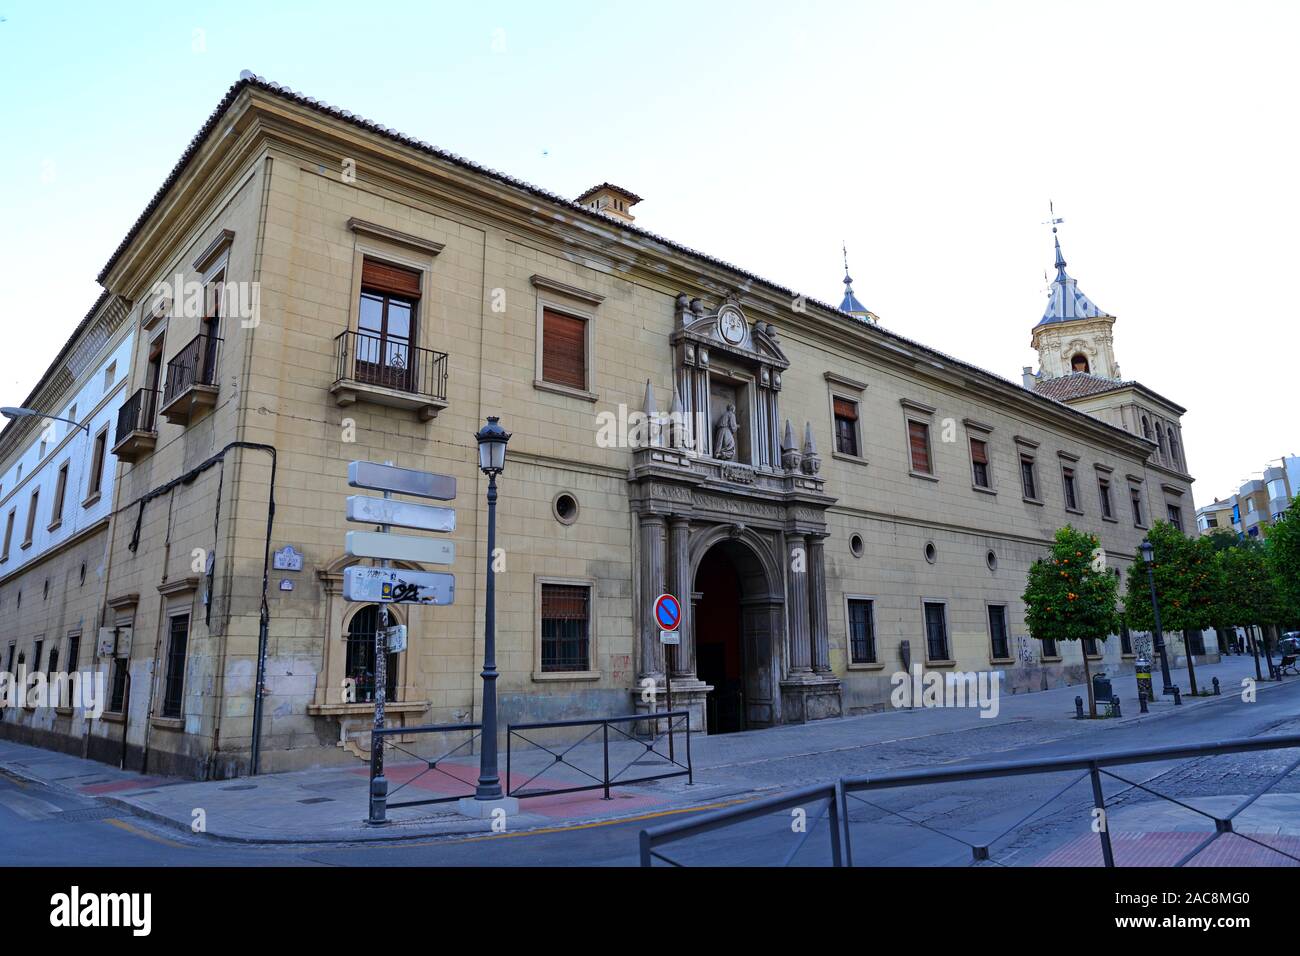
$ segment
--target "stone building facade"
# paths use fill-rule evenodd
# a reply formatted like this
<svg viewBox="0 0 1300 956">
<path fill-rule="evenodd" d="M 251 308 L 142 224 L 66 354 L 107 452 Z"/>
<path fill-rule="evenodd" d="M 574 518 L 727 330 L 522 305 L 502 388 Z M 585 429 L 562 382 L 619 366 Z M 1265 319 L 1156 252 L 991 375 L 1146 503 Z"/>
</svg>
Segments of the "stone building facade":
<svg viewBox="0 0 1300 956">
<path fill-rule="evenodd" d="M 231 89 L 98 278 L 128 313 L 130 382 L 112 441 L 118 464 L 93 615 L 100 633 L 133 635 L 91 665 L 131 677 L 122 708 L 48 743 L 106 754 L 124 746 L 128 764 L 210 778 L 247 772 L 256 730 L 263 771 L 356 760 L 372 715 L 374 608 L 342 599 L 347 462 L 364 458 L 456 477 L 456 602 L 448 607 L 395 607 L 410 644 L 389 660 L 390 722 L 471 722 L 479 716 L 486 533 L 473 435 L 488 414 L 514 433 L 500 489 L 497 618 L 500 711 L 505 721 L 628 713 L 671 672 L 675 705 L 691 707 L 699 729 L 721 733 L 882 709 L 905 661 L 943 672 L 1001 670 L 1013 692 L 1056 686 L 1083 673 L 1080 647 L 1042 648 L 1025 633 L 1021 596 L 1027 568 L 1066 521 L 1098 534 L 1108 554 L 1126 560 L 1171 498 L 1191 505 L 1190 476 L 1123 412 L 1124 402 L 1158 399 L 1127 386 L 1119 408 L 1084 407 L 976 368 L 888 330 L 847 291 L 848 309 L 824 304 L 631 225 L 636 195 L 607 183 L 571 202 L 247 74 Z M 664 590 L 687 606 L 681 645 L 664 650 L 649 605 Z M 1097 643 L 1093 669 L 1120 671 L 1133 656 L 1127 635 Z M 24 621 L 5 640 L 28 642 L 37 625 Z M 1114 493 L 1108 514 L 1097 497 L 1103 475 Z M 258 694 L 256 660 L 264 642 L 267 674 Z M 31 721 L 19 714 L 2 732 L 19 735 Z M 1152 404 L 1175 427 L 1181 408 Z"/>
</svg>

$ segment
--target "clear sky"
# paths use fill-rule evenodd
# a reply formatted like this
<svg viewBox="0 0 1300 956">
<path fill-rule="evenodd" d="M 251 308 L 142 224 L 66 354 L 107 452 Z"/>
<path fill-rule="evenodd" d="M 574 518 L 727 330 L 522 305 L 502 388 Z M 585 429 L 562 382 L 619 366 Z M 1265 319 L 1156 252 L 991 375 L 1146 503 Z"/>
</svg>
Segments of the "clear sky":
<svg viewBox="0 0 1300 956">
<path fill-rule="evenodd" d="M 1300 451 L 1296 422 L 1297 307 L 1287 292 L 1300 253 L 1296 93 L 1300 88 L 1300 4 L 1252 2 L 770 2 L 286 3 L 62 3 L 8 0 L 0 9 L 0 311 L 0 405 L 22 401 L 99 292 L 93 278 L 242 68 L 564 195 L 608 179 L 643 195 L 638 224 L 823 300 L 838 302 L 845 240 L 858 295 L 889 328 L 1013 379 L 1034 360 L 1028 333 L 1043 311 L 1052 251 L 1046 205 L 1055 200 L 1069 270 L 1092 300 L 1116 316 L 1116 352 L 1124 373 L 1189 408 L 1183 424 L 1198 504 L 1226 494 L 1273 458 Z"/>
</svg>

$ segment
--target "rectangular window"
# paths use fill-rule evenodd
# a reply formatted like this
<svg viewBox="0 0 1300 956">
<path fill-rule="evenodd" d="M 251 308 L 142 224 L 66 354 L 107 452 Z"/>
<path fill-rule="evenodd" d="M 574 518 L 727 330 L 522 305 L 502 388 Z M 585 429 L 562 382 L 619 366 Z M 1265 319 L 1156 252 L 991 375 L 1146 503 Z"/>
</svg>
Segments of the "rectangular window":
<svg viewBox="0 0 1300 956">
<path fill-rule="evenodd" d="M 590 587 L 586 585 L 543 584 L 541 591 L 542 606 L 541 611 L 542 625 L 541 640 L 542 672 L 577 672 L 590 670 Z"/>
<path fill-rule="evenodd" d="M 188 614 L 180 614 L 169 618 L 169 639 L 166 664 L 162 715 L 166 718 L 181 718 L 183 697 L 184 675 L 190 618 Z"/>
<path fill-rule="evenodd" d="M 1203 632 L 1199 630 L 1183 630 L 1183 634 L 1185 646 L 1192 655 L 1199 656 L 1205 655 L 1205 650 Z"/>
<path fill-rule="evenodd" d="M 77 668 L 79 659 L 81 634 L 77 633 L 73 633 L 68 636 L 68 649 L 65 667 L 69 673 L 75 672 Z"/>
<path fill-rule="evenodd" d="M 87 498 L 91 497 L 100 493 L 102 488 L 103 474 L 105 465 L 107 442 L 107 429 L 104 429 L 95 437 L 89 477 Z"/>
<path fill-rule="evenodd" d="M 58 525 L 62 522 L 69 470 L 69 462 L 65 461 L 60 467 L 58 474 L 55 493 L 51 515 L 51 527 Z"/>
<path fill-rule="evenodd" d="M 1183 525 L 1181 509 L 1177 505 L 1167 504 L 1167 511 L 1169 523 L 1175 527 L 1179 532 L 1183 531 Z"/>
<path fill-rule="evenodd" d="M 1062 476 L 1065 501 L 1066 510 L 1078 511 L 1078 499 L 1075 480 L 1075 474 L 1073 468 L 1062 468 Z"/>
<path fill-rule="evenodd" d="M 1122 655 L 1130 656 L 1133 655 L 1132 638 L 1126 623 L 1121 621 L 1120 626 L 1120 642 Z"/>
<path fill-rule="evenodd" d="M 971 438 L 969 443 L 972 463 L 972 476 L 973 484 L 977 487 L 987 489 L 991 488 L 987 442 L 981 439 Z"/>
<path fill-rule="evenodd" d="M 1111 498 L 1110 482 L 1106 479 L 1099 479 L 1098 483 L 1100 504 L 1103 517 L 1108 519 L 1113 517 L 1113 512 Z"/>
<path fill-rule="evenodd" d="M 988 612 L 992 657 L 996 660 L 1004 660 L 1010 658 L 1010 651 L 1006 612 L 1006 607 L 1002 605 L 989 605 Z"/>
<path fill-rule="evenodd" d="M 27 515 L 24 539 L 20 547 L 27 548 L 32 544 L 37 509 L 39 501 L 39 488 L 32 491 L 29 501 L 29 511 Z"/>
<path fill-rule="evenodd" d="M 1206 522 L 1208 528 L 1215 528 L 1219 527 L 1217 517 L 1213 515 L 1207 517 Z"/>
<path fill-rule="evenodd" d="M 848 623 L 851 663 L 876 663 L 876 652 L 873 616 L 873 601 L 864 599 L 848 599 Z"/>
<path fill-rule="evenodd" d="M 946 619 L 946 606 L 939 602 L 925 602 L 924 611 L 926 638 L 927 659 L 931 661 L 945 661 L 949 659 L 948 638 Z"/>
<path fill-rule="evenodd" d="M 1100 656 L 1100 651 L 1096 638 L 1084 638 L 1082 643 L 1085 654 L 1090 657 L 1096 657 Z"/>
<path fill-rule="evenodd" d="M 126 702 L 126 691 L 129 662 L 126 658 L 114 657 L 112 665 L 112 680 L 110 698 L 107 710 L 113 713 L 121 714 Z"/>
<path fill-rule="evenodd" d="M 1023 494 L 1025 498 L 1036 501 L 1038 500 L 1035 467 L 1035 459 L 1031 456 L 1022 454 L 1020 461 Z"/>
<path fill-rule="evenodd" d="M 1142 499 L 1140 490 L 1132 488 L 1130 493 L 1134 525 L 1138 527 L 1143 527 L 1144 523 L 1142 509 Z"/>
<path fill-rule="evenodd" d="M 587 320 L 546 308 L 543 312 L 542 375 L 543 381 L 585 391 L 587 387 Z"/>
<path fill-rule="evenodd" d="M 834 424 L 836 451 L 843 455 L 859 456 L 859 450 L 857 429 L 858 415 L 858 406 L 856 402 L 835 396 L 833 402 Z"/>
<path fill-rule="evenodd" d="M 403 391 L 414 391 L 418 363 L 414 352 L 421 279 L 420 272 L 368 259 L 363 260 L 362 280 L 356 349 L 355 374 L 358 380 Z"/>
<path fill-rule="evenodd" d="M 923 474 L 932 474 L 929 437 L 929 425 L 923 422 L 908 420 L 908 427 L 910 458 L 912 471 Z"/>
<path fill-rule="evenodd" d="M 11 509 L 6 518 L 6 524 L 3 542 L 3 549 L 0 553 L 0 561 L 6 561 L 9 556 L 16 514 L 16 509 Z"/>
<path fill-rule="evenodd" d="M 1051 658 L 1055 658 L 1059 656 L 1056 641 L 1050 638 L 1044 638 L 1041 642 L 1041 651 L 1043 659 Z"/>
<path fill-rule="evenodd" d="M 111 362 L 105 370 L 103 380 L 103 390 L 106 395 L 110 391 L 114 383 L 116 374 L 116 362 Z"/>
</svg>

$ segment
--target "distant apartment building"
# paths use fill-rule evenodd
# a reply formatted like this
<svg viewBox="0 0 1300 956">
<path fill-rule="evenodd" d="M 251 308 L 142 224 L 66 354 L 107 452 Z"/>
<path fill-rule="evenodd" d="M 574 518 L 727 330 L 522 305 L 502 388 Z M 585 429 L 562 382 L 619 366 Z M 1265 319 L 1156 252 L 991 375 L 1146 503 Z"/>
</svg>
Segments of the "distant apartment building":
<svg viewBox="0 0 1300 956">
<path fill-rule="evenodd" d="M 1212 503 L 1197 510 L 1197 527 L 1202 534 L 1209 533 L 1221 528 L 1229 528 L 1242 537 L 1262 537 L 1264 528 L 1275 522 L 1290 506 L 1300 488 L 1300 456 L 1292 455 L 1278 458 L 1276 463 L 1265 468 L 1260 478 L 1253 478 L 1243 483 L 1236 493 L 1223 500 L 1217 499 Z"/>
</svg>

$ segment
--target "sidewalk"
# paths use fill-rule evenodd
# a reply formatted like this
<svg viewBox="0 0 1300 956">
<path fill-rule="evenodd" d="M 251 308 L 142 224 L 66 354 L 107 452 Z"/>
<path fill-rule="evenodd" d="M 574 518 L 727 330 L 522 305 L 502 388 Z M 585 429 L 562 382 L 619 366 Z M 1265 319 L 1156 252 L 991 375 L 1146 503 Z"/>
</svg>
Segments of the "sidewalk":
<svg viewBox="0 0 1300 956">
<path fill-rule="evenodd" d="M 684 777 L 613 787 L 608 801 L 600 790 L 524 797 L 519 815 L 508 818 L 508 831 L 575 826 L 622 819 L 648 818 L 738 802 L 767 791 L 801 785 L 799 758 L 855 751 L 911 740 L 951 746 L 958 755 L 996 759 L 1008 749 L 1006 735 L 975 733 L 1013 725 L 1022 746 L 1089 734 L 1090 749 L 1104 749 L 1106 731 L 1138 721 L 1162 720 L 1225 698 L 1184 698 L 1181 708 L 1163 700 L 1150 704 L 1150 713 L 1141 716 L 1132 675 L 1115 680 L 1123 718 L 1076 721 L 1074 697 L 1087 695 L 1082 685 L 1001 697 L 998 717 L 986 718 L 975 708 L 916 708 L 711 737 L 692 736 L 693 786 Z M 491 823 L 457 814 L 454 802 L 388 810 L 389 826 L 372 828 L 364 822 L 368 807 L 368 767 L 364 764 L 229 780 L 200 782 L 137 774 L 73 756 L 0 741 L 0 772 L 94 797 L 146 818 L 190 833 L 200 817 L 208 837 L 248 843 L 350 843 L 491 832 Z M 441 762 L 431 771 L 426 762 L 387 760 L 390 802 L 470 794 L 477 775 L 477 758 L 469 756 Z M 593 781 L 566 764 L 556 765 L 545 751 L 537 750 L 516 758 L 510 785 L 517 788 L 546 767 L 532 786 L 555 788 Z M 1233 657 L 1197 669 L 1198 683 L 1205 687 L 1218 676 L 1224 695 L 1240 695 L 1242 678 L 1255 676 L 1251 657 Z M 627 766 L 623 779 L 671 770 L 637 743 L 626 741 L 610 751 L 613 772 Z M 598 771 L 603 757 L 599 745 L 586 744 L 566 754 L 566 761 Z M 1280 685 L 1265 681 L 1257 686 L 1261 695 Z M 1173 678 L 1186 687 L 1186 670 L 1180 669 Z"/>
</svg>

